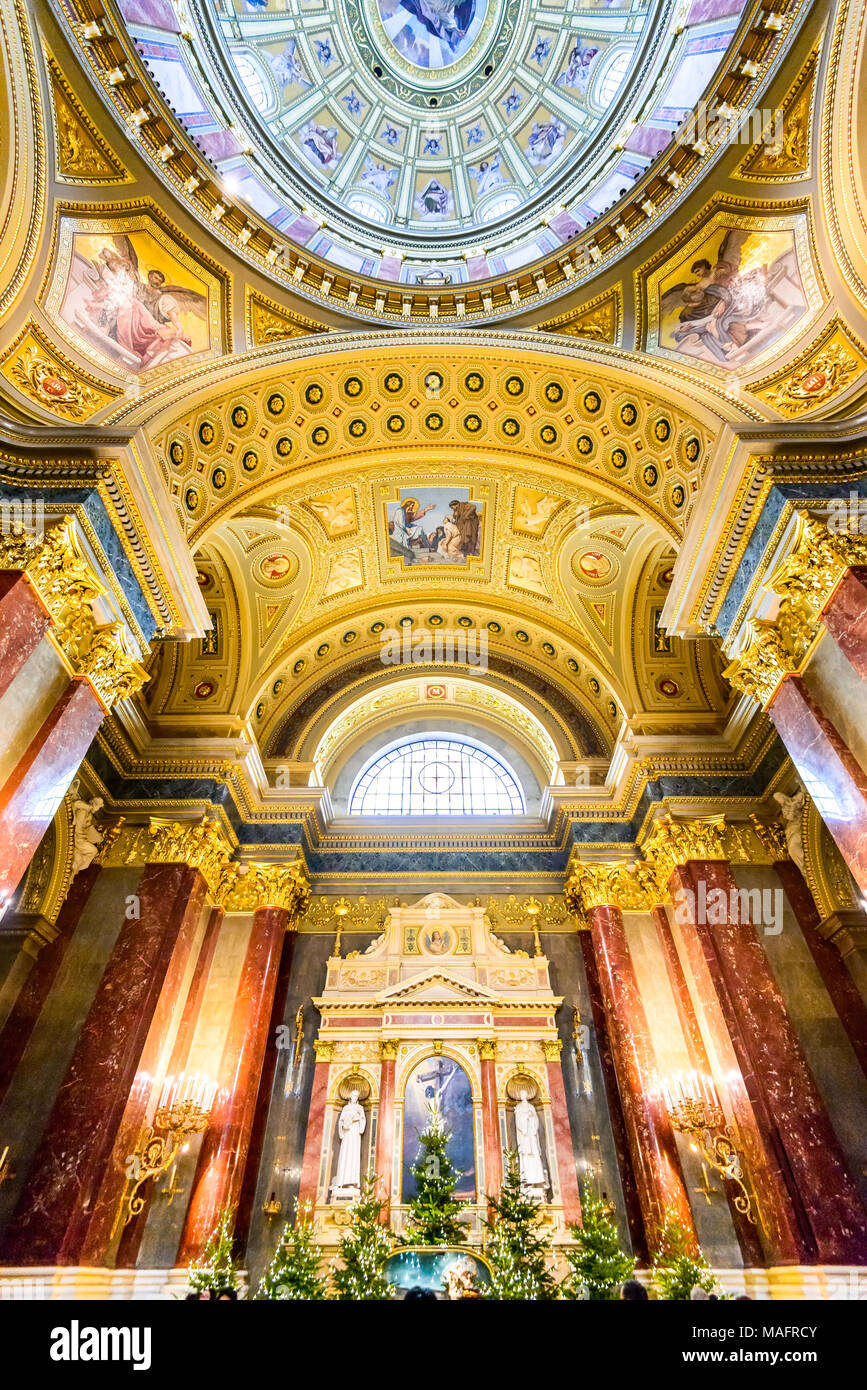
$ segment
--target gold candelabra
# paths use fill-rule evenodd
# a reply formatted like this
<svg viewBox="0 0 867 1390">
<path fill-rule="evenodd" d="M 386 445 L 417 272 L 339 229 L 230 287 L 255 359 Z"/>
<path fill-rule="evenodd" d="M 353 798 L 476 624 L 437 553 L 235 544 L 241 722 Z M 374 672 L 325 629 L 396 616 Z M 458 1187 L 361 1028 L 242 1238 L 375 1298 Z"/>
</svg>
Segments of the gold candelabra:
<svg viewBox="0 0 867 1390">
<path fill-rule="evenodd" d="M 739 1190 L 732 1199 L 736 1209 L 752 1223 L 756 1224 L 750 1195 L 743 1181 L 742 1156 L 729 1127 L 713 1081 L 710 1077 L 692 1071 L 686 1074 L 681 1072 L 663 1083 L 663 1092 L 672 1127 L 678 1132 L 690 1137 L 703 1160 L 715 1171 L 735 1184 Z"/>
<path fill-rule="evenodd" d="M 182 1147 L 193 1134 L 203 1132 L 209 1124 L 217 1086 L 209 1078 L 196 1074 L 182 1075 L 165 1079 L 152 1124 L 143 1131 L 135 1151 L 126 1161 L 126 1172 L 133 1185 L 122 1201 L 119 1217 L 123 1214 L 123 1226 L 127 1224 L 144 1209 L 147 1201 L 142 1190 L 145 1184 L 170 1168 Z M 171 1186 L 175 1186 L 173 1173 Z"/>
</svg>

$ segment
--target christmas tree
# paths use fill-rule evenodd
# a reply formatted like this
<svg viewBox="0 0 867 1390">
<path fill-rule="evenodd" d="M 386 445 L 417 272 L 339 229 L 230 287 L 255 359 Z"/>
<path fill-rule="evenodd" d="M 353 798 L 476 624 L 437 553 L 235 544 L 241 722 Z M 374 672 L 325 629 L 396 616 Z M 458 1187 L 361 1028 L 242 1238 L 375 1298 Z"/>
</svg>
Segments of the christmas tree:
<svg viewBox="0 0 867 1390">
<path fill-rule="evenodd" d="M 197 1292 L 210 1291 L 212 1295 L 216 1292 L 225 1288 L 236 1289 L 239 1283 L 238 1271 L 239 1265 L 233 1256 L 235 1211 L 233 1207 L 226 1207 L 219 1212 L 217 1224 L 208 1239 L 201 1257 L 190 1264 L 188 1282 L 191 1289 Z"/>
<path fill-rule="evenodd" d="M 435 1105 L 431 1107 L 431 1119 L 419 1138 L 421 1148 L 411 1170 L 416 1182 L 416 1196 L 410 1201 L 410 1212 L 405 1240 L 407 1244 L 425 1246 L 444 1245 L 461 1245 L 467 1237 L 467 1225 L 458 1217 L 466 1204 L 455 1199 L 453 1195 L 459 1173 L 446 1152 L 451 1135 Z"/>
<path fill-rule="evenodd" d="M 341 1236 L 338 1253 L 342 1264 L 330 1266 L 335 1298 L 341 1301 L 381 1300 L 392 1296 L 393 1290 L 384 1273 L 385 1262 L 392 1250 L 393 1238 L 391 1231 L 383 1225 L 381 1218 L 385 1203 L 377 1196 L 377 1175 L 369 1175 L 365 1178 L 361 1195 L 349 1208 L 350 1222 L 348 1230 Z"/>
<path fill-rule="evenodd" d="M 709 1292 L 715 1288 L 716 1282 L 699 1246 L 694 1246 L 692 1237 L 673 1212 L 668 1211 L 654 1251 L 652 1268 L 653 1282 L 662 1301 L 685 1301 L 690 1299 L 692 1290 L 696 1285 Z"/>
<path fill-rule="evenodd" d="M 613 1216 L 613 1205 L 585 1189 L 582 1193 L 582 1225 L 572 1225 L 569 1230 L 576 1246 L 563 1250 L 570 1269 L 563 1283 L 562 1292 L 567 1299 L 610 1300 L 617 1298 L 620 1285 L 633 1275 L 635 1260 L 622 1250 Z"/>
<path fill-rule="evenodd" d="M 256 1299 L 307 1300 L 321 1300 L 326 1298 L 326 1280 L 320 1272 L 321 1251 L 314 1239 L 314 1225 L 310 1201 L 300 1208 L 296 1201 L 296 1218 L 294 1227 L 287 1221 L 270 1265 L 261 1280 Z"/>
<path fill-rule="evenodd" d="M 508 1151 L 502 1189 L 497 1197 L 487 1196 L 488 1205 L 493 1211 L 493 1220 L 484 1222 L 487 1229 L 485 1254 L 492 1271 L 491 1285 L 484 1289 L 483 1296 L 490 1300 L 543 1300 L 557 1298 L 558 1289 L 549 1265 L 550 1243 L 541 1232 L 542 1204 L 522 1193 L 518 1157 L 516 1151 Z"/>
</svg>

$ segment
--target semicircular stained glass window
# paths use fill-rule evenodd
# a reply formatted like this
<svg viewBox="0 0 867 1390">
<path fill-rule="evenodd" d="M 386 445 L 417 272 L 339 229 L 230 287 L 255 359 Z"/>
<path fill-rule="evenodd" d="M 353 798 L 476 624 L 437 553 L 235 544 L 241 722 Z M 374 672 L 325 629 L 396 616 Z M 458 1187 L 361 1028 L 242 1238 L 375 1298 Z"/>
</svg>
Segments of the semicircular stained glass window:
<svg viewBox="0 0 867 1390">
<path fill-rule="evenodd" d="M 404 740 L 379 753 L 361 772 L 352 789 L 349 800 L 349 813 L 357 815 L 474 815 L 483 816 L 524 814 L 524 798 L 515 774 L 500 757 L 484 746 L 467 739 L 432 733 Z"/>
</svg>

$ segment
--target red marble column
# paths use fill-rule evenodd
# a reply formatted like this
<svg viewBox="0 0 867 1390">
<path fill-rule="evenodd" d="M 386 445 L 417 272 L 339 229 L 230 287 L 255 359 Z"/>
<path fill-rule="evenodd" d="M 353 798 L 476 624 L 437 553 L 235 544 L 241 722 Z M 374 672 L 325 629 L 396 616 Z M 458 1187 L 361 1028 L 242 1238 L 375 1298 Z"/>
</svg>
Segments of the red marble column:
<svg viewBox="0 0 867 1390">
<path fill-rule="evenodd" d="M 21 571 L 0 571 L 0 697 L 4 694 L 49 628 L 51 620 L 36 591 Z"/>
<path fill-rule="evenodd" d="M 258 1087 L 264 1060 L 283 939 L 289 920 L 287 909 L 263 906 L 254 913 L 252 929 L 218 1073 L 218 1091 L 210 1124 L 203 1141 L 176 1262 L 181 1266 L 200 1256 L 223 1208 L 238 1203 L 251 1136 Z"/>
<path fill-rule="evenodd" d="M 666 1211 L 672 1211 L 695 1239 L 692 1218 L 675 1138 L 662 1093 L 655 1054 L 626 938 L 621 910 L 609 905 L 594 908 L 588 913 L 602 996 L 607 1017 L 631 1157 L 644 1224 L 651 1249 L 665 1221 Z"/>
<path fill-rule="evenodd" d="M 77 678 L 71 680 L 0 791 L 0 905 L 14 891 L 49 825 L 103 718 L 104 710 L 88 682 Z"/>
<path fill-rule="evenodd" d="M 298 1199 L 300 1204 L 309 1201 L 313 1207 L 317 1201 L 327 1099 L 330 1062 L 317 1056 L 308 1115 Z"/>
<path fill-rule="evenodd" d="M 861 768 L 836 728 L 820 709 L 801 677 L 789 676 L 783 680 L 769 707 L 770 716 L 801 778 L 861 889 L 867 895 L 867 770 Z"/>
<path fill-rule="evenodd" d="M 567 1224 L 581 1224 L 581 1205 L 578 1185 L 572 1136 L 562 1072 L 562 1065 L 559 1059 L 547 1062 L 547 1076 L 552 1115 L 561 1199 L 563 1204 L 564 1218 Z"/>
<path fill-rule="evenodd" d="M 650 1260 L 637 1184 L 628 1141 L 625 1119 L 614 1060 L 610 1028 L 605 1012 L 597 964 L 590 932 L 581 930 L 578 934 L 587 983 L 596 1041 L 605 1088 L 608 1111 L 624 1202 L 632 1249 L 639 1266 L 648 1267 Z"/>
<path fill-rule="evenodd" d="M 722 861 L 692 862 L 673 871 L 669 885 L 686 943 L 693 939 L 705 961 L 704 976 L 726 1025 L 754 1116 L 753 1124 L 742 1125 L 750 1174 L 757 1187 L 772 1248 L 769 1257 L 773 1263 L 798 1263 L 808 1259 L 830 1264 L 867 1263 L 867 1217 L 757 933 L 750 922 L 720 905 L 737 902 L 737 885 L 729 863 Z M 733 1081 L 728 1093 L 735 1101 L 740 1087 Z"/>
<path fill-rule="evenodd" d="M 295 949 L 296 933 L 288 930 L 284 932 L 276 984 L 267 1036 L 268 1041 L 259 1084 L 249 1148 L 242 1182 L 234 1231 L 237 1251 L 242 1258 L 245 1254 L 255 1207 L 259 1175 L 279 1056 L 277 1044 L 278 1030 L 286 1021 L 286 1007 Z"/>
<path fill-rule="evenodd" d="M 481 1056 L 480 1065 L 482 1100 L 482 1118 L 486 1195 L 497 1196 L 502 1185 L 502 1145 L 497 1096 L 495 1050 L 493 1045 L 484 1041 L 479 1043 Z"/>
<path fill-rule="evenodd" d="M 820 917 L 812 896 L 797 865 L 789 859 L 775 863 L 774 868 L 784 888 L 794 914 L 837 1014 L 845 1030 L 862 1069 L 867 1075 L 867 1006 L 838 949 L 818 933 Z"/>
<path fill-rule="evenodd" d="M 0 1101 L 1 1105 L 23 1055 L 55 979 L 70 941 L 76 929 L 100 870 L 98 864 L 92 864 L 75 876 L 56 921 L 57 935 L 53 942 L 42 947 L 35 960 L 0 1032 Z"/>
<path fill-rule="evenodd" d="M 847 570 L 831 596 L 821 616 L 825 626 L 853 667 L 862 679 L 867 679 L 867 567 L 853 567 Z"/>
<path fill-rule="evenodd" d="M 393 1184 L 396 1063 L 396 1043 L 387 1041 L 380 1044 L 381 1052 L 379 1102 L 375 1164 L 375 1171 L 378 1177 L 378 1192 L 385 1205 L 380 1217 L 384 1225 L 389 1223 Z"/>
<path fill-rule="evenodd" d="M 680 958 L 665 908 L 659 904 L 651 909 L 657 931 L 657 936 L 663 953 L 681 1028 L 686 1044 L 691 1066 L 701 1074 L 712 1076 L 713 1072 Z M 723 1180 L 723 1186 L 728 1202 L 733 1225 L 744 1260 L 745 1265 L 756 1267 L 765 1264 L 764 1256 L 756 1225 L 737 1209 L 732 1199 L 741 1192 L 731 1181 Z"/>
<path fill-rule="evenodd" d="M 166 1071 L 166 1076 L 176 1076 L 186 1070 L 221 925 L 225 914 L 220 906 L 211 909 L 190 982 L 181 1018 Z M 146 1225 L 152 1199 L 158 1189 L 153 1182 L 145 1185 L 141 1193 L 145 1200 L 145 1208 L 123 1228 L 115 1259 L 117 1268 L 135 1268 Z"/>
<path fill-rule="evenodd" d="M 150 1038 L 152 1045 L 171 1004 L 166 983 L 176 980 L 195 930 L 207 886 L 199 871 L 183 865 L 147 865 L 138 888 L 140 918 L 125 919 L 80 1035 L 16 1209 L 0 1246 L 0 1263 L 24 1265 L 104 1264 L 124 1178 L 112 1163 L 122 1123 L 132 1136 L 137 1116 L 143 1118 L 149 1086 L 136 1081 Z"/>
</svg>

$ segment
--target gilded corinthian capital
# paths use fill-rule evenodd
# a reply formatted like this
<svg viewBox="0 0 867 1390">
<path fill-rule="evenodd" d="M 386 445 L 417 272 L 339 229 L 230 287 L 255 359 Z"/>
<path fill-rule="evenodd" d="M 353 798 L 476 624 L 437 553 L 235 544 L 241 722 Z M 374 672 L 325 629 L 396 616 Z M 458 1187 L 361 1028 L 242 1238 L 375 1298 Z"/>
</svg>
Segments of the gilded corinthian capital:
<svg viewBox="0 0 867 1390">
<path fill-rule="evenodd" d="M 106 594 L 105 588 L 94 574 L 78 542 L 73 518 L 67 517 L 46 532 L 43 541 L 35 544 L 28 538 L 16 536 L 0 536 L 0 568 L 24 570 L 51 617 L 53 626 L 49 636 L 75 674 L 87 678 L 102 704 L 108 708 L 138 692 L 149 677 L 130 650 L 124 625 L 119 622 L 97 625 L 92 603 Z"/>
<path fill-rule="evenodd" d="M 234 863 L 224 866 L 216 892 L 217 901 L 222 904 L 227 912 L 251 912 L 266 907 L 277 907 L 288 911 L 291 923 L 295 924 L 306 909 L 310 900 L 310 886 L 303 863 L 300 858 L 288 864 L 258 862 Z"/>
<path fill-rule="evenodd" d="M 585 917 L 593 908 L 610 905 L 629 911 L 644 911 L 663 901 L 665 895 L 661 890 L 653 864 L 645 862 L 578 862 L 574 866 L 565 885 L 564 893 L 567 905 L 572 912 Z"/>
<path fill-rule="evenodd" d="M 763 708 L 768 706 L 785 676 L 799 673 L 799 661 L 790 649 L 777 625 L 753 618 L 749 623 L 747 645 L 741 653 L 723 672 L 723 677 L 735 687 L 758 700 Z"/>
<path fill-rule="evenodd" d="M 659 878 L 666 880 L 674 868 L 682 866 L 691 861 L 726 860 L 729 856 L 726 846 L 726 825 L 723 815 L 675 821 L 670 815 L 663 815 L 656 820 L 649 835 L 642 848 L 645 855 L 654 861 Z"/>
<path fill-rule="evenodd" d="M 205 816 L 197 821 L 152 817 L 146 825 L 128 825 L 122 816 L 109 833 L 100 853 L 100 863 L 107 868 L 132 865 L 182 863 L 200 870 L 213 895 L 216 889 L 224 867 L 233 854 L 233 847 L 225 836 L 219 821 Z"/>
<path fill-rule="evenodd" d="M 795 547 L 778 568 L 768 585 L 770 590 L 793 601 L 807 604 L 819 614 L 847 568 L 867 565 L 867 537 L 844 530 L 832 531 L 820 520 L 805 515 L 800 521 Z"/>
</svg>

